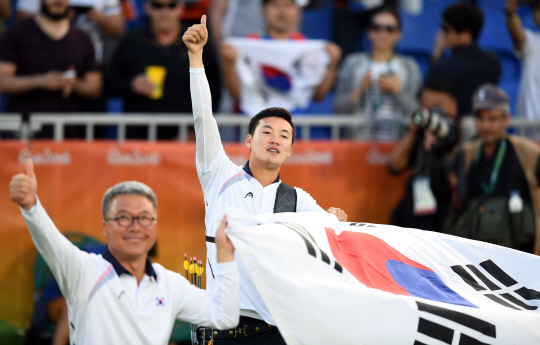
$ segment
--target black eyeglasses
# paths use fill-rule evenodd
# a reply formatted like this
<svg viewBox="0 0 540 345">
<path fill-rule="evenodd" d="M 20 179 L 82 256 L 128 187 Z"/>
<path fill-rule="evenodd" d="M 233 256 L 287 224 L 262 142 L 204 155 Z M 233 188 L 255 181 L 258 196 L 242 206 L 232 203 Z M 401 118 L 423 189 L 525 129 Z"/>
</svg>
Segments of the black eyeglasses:
<svg viewBox="0 0 540 345">
<path fill-rule="evenodd" d="M 168 3 L 162 4 L 164 3 L 151 2 L 151 6 L 156 9 L 160 9 L 165 8 L 173 9 L 177 7 L 178 5 L 178 3 L 176 2 L 172 3 Z"/>
<path fill-rule="evenodd" d="M 129 214 L 122 214 L 122 215 L 112 218 L 105 219 L 105 221 L 116 221 L 118 225 L 122 226 L 123 227 L 128 227 L 132 225 L 135 220 L 136 219 L 141 226 L 146 228 L 147 227 L 151 226 L 156 219 L 150 215 L 148 215 L 144 214 L 136 217 L 134 217 Z"/>
<path fill-rule="evenodd" d="M 380 32 L 381 31 L 385 31 L 389 33 L 399 32 L 399 27 L 395 25 L 384 25 L 375 23 L 370 25 L 370 29 L 374 31 Z"/>
</svg>

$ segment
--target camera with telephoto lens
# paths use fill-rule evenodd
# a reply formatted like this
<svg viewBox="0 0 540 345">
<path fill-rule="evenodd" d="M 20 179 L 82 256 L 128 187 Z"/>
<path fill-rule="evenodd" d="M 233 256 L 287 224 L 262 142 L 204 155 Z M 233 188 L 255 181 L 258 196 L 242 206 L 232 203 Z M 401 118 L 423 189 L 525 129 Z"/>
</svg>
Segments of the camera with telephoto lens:
<svg viewBox="0 0 540 345">
<path fill-rule="evenodd" d="M 440 107 L 436 106 L 430 109 L 425 109 L 423 108 L 413 113 L 411 120 L 414 125 L 421 130 L 430 132 L 437 137 L 437 142 L 432 147 L 432 151 L 444 151 L 452 149 L 458 142 L 459 138 L 458 130 L 456 124 L 449 116 L 444 113 Z"/>
</svg>

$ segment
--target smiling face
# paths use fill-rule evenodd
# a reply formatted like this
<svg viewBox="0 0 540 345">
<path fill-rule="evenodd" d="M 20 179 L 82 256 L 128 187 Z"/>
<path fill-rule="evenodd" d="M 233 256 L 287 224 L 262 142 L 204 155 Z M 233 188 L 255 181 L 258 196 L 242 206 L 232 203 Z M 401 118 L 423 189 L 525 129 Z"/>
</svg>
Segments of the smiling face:
<svg viewBox="0 0 540 345">
<path fill-rule="evenodd" d="M 110 252 L 119 262 L 128 261 L 146 260 L 147 254 L 156 241 L 156 221 L 153 221 L 151 225 L 147 227 L 141 226 L 137 220 L 134 220 L 131 225 L 126 227 L 119 225 L 117 221 L 111 220 L 105 221 L 104 219 L 103 224 L 106 242 Z M 109 219 L 119 217 L 123 215 L 129 215 L 133 217 L 147 216 L 151 218 L 156 218 L 156 212 L 151 201 L 146 196 L 138 195 L 117 195 L 112 200 L 106 218 Z"/>
<path fill-rule="evenodd" d="M 292 145 L 292 127 L 285 119 L 277 117 L 267 117 L 261 119 L 253 134 L 248 134 L 246 140 L 246 146 L 251 150 L 250 159 L 250 164 L 255 164 L 270 170 L 275 170 L 279 168 L 291 153 Z"/>
<path fill-rule="evenodd" d="M 395 16 L 388 12 L 382 12 L 375 15 L 372 19 L 368 32 L 368 37 L 373 48 L 377 50 L 386 50 L 393 49 L 396 44 L 401 37 L 398 20 Z"/>
</svg>

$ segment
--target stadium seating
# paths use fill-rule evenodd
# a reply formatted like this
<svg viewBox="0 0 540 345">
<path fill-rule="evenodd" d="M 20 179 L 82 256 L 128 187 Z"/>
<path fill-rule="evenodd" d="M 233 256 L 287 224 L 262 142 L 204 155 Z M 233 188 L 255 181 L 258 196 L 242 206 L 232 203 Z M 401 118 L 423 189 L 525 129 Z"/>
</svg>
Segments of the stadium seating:
<svg viewBox="0 0 540 345">
<path fill-rule="evenodd" d="M 518 9 L 518 13 L 521 19 L 523 27 L 527 29 L 531 30 L 535 32 L 538 32 L 538 28 L 534 22 L 533 18 L 532 13 L 529 6 L 520 6 Z"/>
<path fill-rule="evenodd" d="M 324 1 L 324 5 L 320 8 L 312 9 L 308 9 L 304 10 L 302 16 L 301 31 L 306 37 L 313 39 L 319 39 L 332 40 L 332 12 L 331 3 L 328 1 Z"/>
<path fill-rule="evenodd" d="M 424 15 L 420 16 L 403 13 L 401 14 L 402 24 L 402 38 L 397 46 L 397 51 L 404 55 L 408 55 L 414 57 L 419 65 L 423 77 L 425 77 L 429 69 L 431 53 L 438 27 L 438 23 L 435 27 L 434 23 L 425 19 Z"/>
<path fill-rule="evenodd" d="M 419 16 L 438 24 L 439 26 L 441 16 L 445 8 L 452 4 L 456 2 L 456 0 L 423 0 L 423 7 L 422 12 Z"/>
<path fill-rule="evenodd" d="M 503 10 L 505 5 L 505 0 L 476 0 L 476 2 L 477 6 L 481 8 L 484 11 L 497 11 L 502 13 Z"/>
</svg>

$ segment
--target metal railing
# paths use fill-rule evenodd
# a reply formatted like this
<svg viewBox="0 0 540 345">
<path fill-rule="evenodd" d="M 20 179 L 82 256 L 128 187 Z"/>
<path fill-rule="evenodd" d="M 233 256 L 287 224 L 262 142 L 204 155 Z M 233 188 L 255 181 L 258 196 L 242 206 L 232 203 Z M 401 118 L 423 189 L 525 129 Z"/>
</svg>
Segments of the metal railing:
<svg viewBox="0 0 540 345">
<path fill-rule="evenodd" d="M 86 127 L 86 141 L 94 140 L 95 126 L 115 126 L 117 131 L 116 136 L 117 141 L 126 141 L 126 126 L 148 126 L 148 140 L 152 142 L 157 139 L 157 128 L 161 126 L 178 126 L 178 141 L 187 142 L 189 126 L 193 126 L 193 115 L 186 113 L 173 115 L 153 113 L 149 114 L 131 113 L 114 114 L 108 113 L 64 113 L 60 114 L 40 113 L 33 113 L 28 124 L 24 123 L 21 116 L 17 114 L 0 114 L 0 131 L 6 131 L 17 132 L 20 139 L 27 139 L 31 134 L 40 130 L 46 125 L 53 125 L 53 140 L 58 141 L 64 140 L 64 125 L 82 125 Z M 296 127 L 301 129 L 301 139 L 310 140 L 312 127 L 323 127 L 330 128 L 330 140 L 342 140 L 344 128 L 358 128 L 355 139 L 360 140 L 374 140 L 369 131 L 373 128 L 374 122 L 365 118 L 343 114 L 325 115 L 295 116 L 294 121 Z M 240 138 L 245 138 L 248 132 L 249 117 L 236 114 L 216 114 L 215 118 L 219 127 L 236 126 L 240 127 Z M 514 133 L 525 136 L 531 136 L 531 133 L 540 133 L 540 121 L 534 120 L 511 118 L 510 127 L 514 129 Z M 398 140 L 406 124 L 406 120 L 396 121 L 387 120 L 383 122 L 391 125 L 391 140 Z"/>
</svg>

